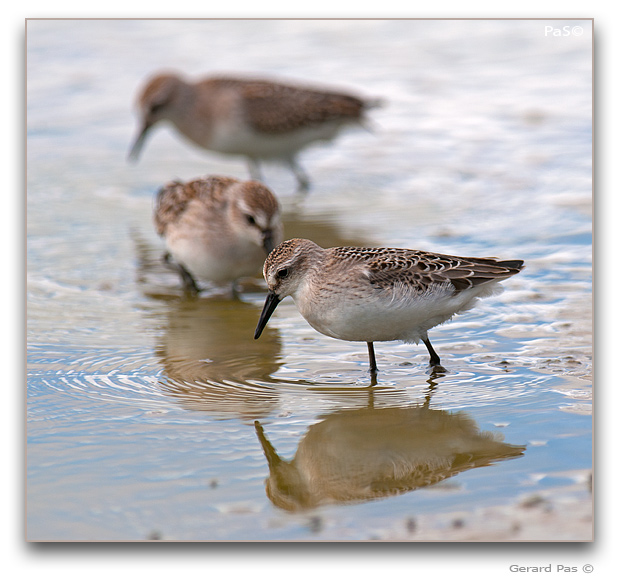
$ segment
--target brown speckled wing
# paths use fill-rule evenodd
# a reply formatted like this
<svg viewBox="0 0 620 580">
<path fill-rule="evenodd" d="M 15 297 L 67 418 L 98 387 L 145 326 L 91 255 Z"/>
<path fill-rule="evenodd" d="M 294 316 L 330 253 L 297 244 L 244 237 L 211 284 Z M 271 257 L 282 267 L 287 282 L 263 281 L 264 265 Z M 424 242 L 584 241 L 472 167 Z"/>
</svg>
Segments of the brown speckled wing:
<svg viewBox="0 0 620 580">
<path fill-rule="evenodd" d="M 377 288 L 389 288 L 398 283 L 404 283 L 424 292 L 433 284 L 441 284 L 450 283 L 457 292 L 485 283 L 502 280 L 519 272 L 523 267 L 522 260 L 500 261 L 494 258 L 467 258 L 412 250 L 394 249 L 387 249 L 342 248 L 342 258 L 346 255 L 349 259 L 365 261 L 368 281 Z"/>
<path fill-rule="evenodd" d="M 325 92 L 264 81 L 239 81 L 230 80 L 229 83 L 236 83 L 241 93 L 249 125 L 259 132 L 274 134 L 283 133 L 302 128 L 315 126 L 331 121 L 348 120 L 353 121 L 361 118 L 365 105 L 364 101 L 356 97 L 336 92 Z"/>
</svg>

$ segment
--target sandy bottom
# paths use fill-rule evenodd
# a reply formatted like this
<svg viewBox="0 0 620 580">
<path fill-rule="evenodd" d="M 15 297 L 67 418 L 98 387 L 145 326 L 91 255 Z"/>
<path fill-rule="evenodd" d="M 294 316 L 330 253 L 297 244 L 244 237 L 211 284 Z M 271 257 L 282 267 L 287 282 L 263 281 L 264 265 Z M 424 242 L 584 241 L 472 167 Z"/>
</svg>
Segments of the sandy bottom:
<svg viewBox="0 0 620 580">
<path fill-rule="evenodd" d="M 407 541 L 480 542 L 523 542 L 558 541 L 591 542 L 594 538 L 592 497 L 584 492 L 582 485 L 573 489 L 550 490 L 544 495 L 539 494 L 526 496 L 516 504 L 488 507 L 473 511 L 460 511 L 435 515 L 426 515 L 405 520 L 401 529 L 377 530 L 370 539 L 378 541 L 400 542 Z"/>
</svg>

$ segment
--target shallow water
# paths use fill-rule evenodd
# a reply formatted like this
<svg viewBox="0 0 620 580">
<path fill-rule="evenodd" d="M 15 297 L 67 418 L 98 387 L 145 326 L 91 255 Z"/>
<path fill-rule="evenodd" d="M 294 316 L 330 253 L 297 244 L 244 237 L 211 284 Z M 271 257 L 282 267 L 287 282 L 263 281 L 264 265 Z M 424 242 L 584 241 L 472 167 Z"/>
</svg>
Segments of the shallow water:
<svg viewBox="0 0 620 580">
<path fill-rule="evenodd" d="M 29 540 L 312 540 L 425 539 L 429 534 L 413 521 L 449 527 L 448 514 L 462 513 L 465 527 L 477 510 L 498 506 L 520 506 L 536 497 L 570 506 L 589 506 L 591 465 L 591 29 L 584 21 L 582 36 L 545 37 L 543 21 L 154 21 L 29 21 L 27 28 L 28 196 L 27 200 L 28 352 L 27 533 Z M 286 237 L 308 237 L 322 245 L 378 245 L 525 259 L 527 269 L 504 284 L 506 291 L 429 333 L 447 373 L 430 373 L 425 346 L 377 343 L 378 385 L 370 386 L 365 345 L 336 341 L 312 331 L 288 299 L 281 304 L 258 342 L 252 339 L 266 290 L 261 280 L 247 281 L 237 301 L 213 289 L 194 299 L 183 296 L 177 278 L 160 263 L 162 247 L 151 225 L 152 196 L 165 181 L 214 173 L 246 177 L 244 162 L 198 151 L 165 129 L 154 132 L 136 166 L 125 162 L 136 128 L 132 108 L 136 90 L 148 73 L 174 67 L 194 76 L 211 71 L 255 72 L 343 86 L 386 101 L 373 115 L 371 131 L 350 131 L 332 146 L 311 148 L 300 159 L 314 183 L 306 198 L 294 194 L 294 180 L 282 167 L 266 167 L 266 181 L 283 203 Z M 588 522 L 574 530 L 559 525 L 543 539 L 591 539 Z M 398 466 L 399 477 L 385 478 L 386 457 Z"/>
</svg>

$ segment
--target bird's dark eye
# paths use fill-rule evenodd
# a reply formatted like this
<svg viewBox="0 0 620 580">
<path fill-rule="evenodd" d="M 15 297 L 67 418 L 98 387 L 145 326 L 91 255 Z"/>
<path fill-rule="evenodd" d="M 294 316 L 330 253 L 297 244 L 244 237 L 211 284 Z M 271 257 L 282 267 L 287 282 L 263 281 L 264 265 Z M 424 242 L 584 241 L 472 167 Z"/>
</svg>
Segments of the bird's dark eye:
<svg viewBox="0 0 620 580">
<path fill-rule="evenodd" d="M 254 217 L 252 215 L 246 214 L 245 217 L 246 220 L 249 225 L 256 225 L 256 221 Z"/>
<path fill-rule="evenodd" d="M 279 270 L 278 270 L 276 274 L 278 278 L 282 279 L 286 278 L 289 274 L 289 269 L 287 268 L 283 268 Z"/>
<path fill-rule="evenodd" d="M 150 111 L 149 111 L 151 115 L 157 114 L 159 112 L 165 107 L 166 103 L 164 102 L 153 102 L 150 107 Z"/>
</svg>

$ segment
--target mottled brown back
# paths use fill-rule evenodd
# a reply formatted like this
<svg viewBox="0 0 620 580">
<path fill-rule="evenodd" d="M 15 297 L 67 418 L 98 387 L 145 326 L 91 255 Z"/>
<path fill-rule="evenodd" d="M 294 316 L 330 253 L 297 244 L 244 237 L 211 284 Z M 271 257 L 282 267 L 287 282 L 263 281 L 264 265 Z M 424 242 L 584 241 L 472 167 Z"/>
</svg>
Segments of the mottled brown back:
<svg viewBox="0 0 620 580">
<path fill-rule="evenodd" d="M 232 185 L 239 182 L 236 179 L 218 176 L 211 176 L 206 178 L 193 180 L 185 183 L 178 181 L 171 182 L 162 187 L 157 194 L 155 214 L 154 218 L 157 234 L 163 235 L 168 224 L 174 223 L 185 210 L 188 204 L 196 198 L 209 205 L 220 205 L 228 202 L 224 192 Z"/>
<path fill-rule="evenodd" d="M 379 288 L 391 287 L 398 283 L 404 283 L 413 287 L 418 287 L 420 292 L 426 291 L 431 284 L 451 283 L 457 292 L 485 283 L 502 280 L 514 275 L 523 269 L 523 260 L 502 261 L 492 258 L 460 257 L 414 250 L 383 248 L 347 248 L 332 248 L 333 255 L 343 259 L 364 262 L 368 270 L 368 276 L 370 283 Z"/>
<path fill-rule="evenodd" d="M 331 121 L 347 120 L 354 121 L 360 119 L 367 105 L 362 99 L 342 93 L 314 90 L 268 81 L 225 78 L 215 78 L 205 81 L 214 88 L 230 88 L 239 91 L 243 100 L 248 122 L 255 130 L 265 133 L 278 134 L 305 127 L 310 127 Z"/>
</svg>

